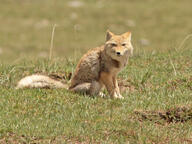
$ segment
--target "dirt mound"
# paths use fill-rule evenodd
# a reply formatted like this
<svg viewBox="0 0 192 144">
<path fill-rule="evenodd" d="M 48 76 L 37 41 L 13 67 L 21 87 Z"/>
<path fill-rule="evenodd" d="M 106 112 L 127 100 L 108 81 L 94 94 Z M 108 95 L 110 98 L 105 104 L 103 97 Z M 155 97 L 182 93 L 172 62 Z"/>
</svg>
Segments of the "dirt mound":
<svg viewBox="0 0 192 144">
<path fill-rule="evenodd" d="M 160 120 L 164 120 L 169 123 L 171 123 L 176 122 L 174 123 L 180 122 L 184 122 L 188 121 L 192 119 L 192 108 L 182 107 L 178 107 L 176 108 L 170 109 L 166 111 L 162 112 L 158 111 L 135 111 L 135 114 L 139 116 L 139 120 L 141 121 L 148 120 L 158 122 Z"/>
</svg>

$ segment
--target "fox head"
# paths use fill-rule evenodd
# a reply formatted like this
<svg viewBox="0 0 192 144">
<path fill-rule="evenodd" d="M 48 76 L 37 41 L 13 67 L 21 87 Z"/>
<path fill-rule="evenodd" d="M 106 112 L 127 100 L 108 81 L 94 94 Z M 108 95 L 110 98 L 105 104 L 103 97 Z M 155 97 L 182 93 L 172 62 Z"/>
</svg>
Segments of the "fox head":
<svg viewBox="0 0 192 144">
<path fill-rule="evenodd" d="M 108 55 L 113 59 L 118 60 L 116 61 L 121 61 L 126 58 L 130 56 L 131 54 L 132 56 L 133 51 L 133 47 L 131 43 L 131 34 L 130 32 L 126 32 L 126 33 L 120 35 L 116 35 L 109 31 L 107 31 L 106 38 L 105 48 L 107 55 Z"/>
</svg>

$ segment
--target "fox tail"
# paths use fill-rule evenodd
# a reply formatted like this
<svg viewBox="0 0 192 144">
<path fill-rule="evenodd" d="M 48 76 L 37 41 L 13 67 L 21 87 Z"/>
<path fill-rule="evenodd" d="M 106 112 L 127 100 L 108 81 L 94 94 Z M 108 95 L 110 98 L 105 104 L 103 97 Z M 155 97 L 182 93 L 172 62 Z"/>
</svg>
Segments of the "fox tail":
<svg viewBox="0 0 192 144">
<path fill-rule="evenodd" d="M 32 74 L 34 75 L 27 76 L 21 79 L 18 83 L 16 87 L 16 89 L 29 88 L 51 88 L 49 89 L 58 88 L 64 88 L 68 89 L 68 85 L 61 82 L 57 80 L 51 78 L 47 76 L 38 74 Z"/>
</svg>

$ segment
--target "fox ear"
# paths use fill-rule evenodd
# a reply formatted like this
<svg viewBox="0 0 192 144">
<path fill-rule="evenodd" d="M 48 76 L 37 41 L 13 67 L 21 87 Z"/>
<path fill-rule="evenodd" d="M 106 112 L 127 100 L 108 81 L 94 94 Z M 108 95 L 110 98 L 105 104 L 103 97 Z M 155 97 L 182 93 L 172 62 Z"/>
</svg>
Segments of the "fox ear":
<svg viewBox="0 0 192 144">
<path fill-rule="evenodd" d="M 129 41 L 131 41 L 131 34 L 132 36 L 131 32 L 127 32 L 122 35 Z"/>
<path fill-rule="evenodd" d="M 108 30 L 107 29 L 106 40 L 106 41 L 110 40 L 113 35 L 114 37 L 114 34 Z"/>
</svg>

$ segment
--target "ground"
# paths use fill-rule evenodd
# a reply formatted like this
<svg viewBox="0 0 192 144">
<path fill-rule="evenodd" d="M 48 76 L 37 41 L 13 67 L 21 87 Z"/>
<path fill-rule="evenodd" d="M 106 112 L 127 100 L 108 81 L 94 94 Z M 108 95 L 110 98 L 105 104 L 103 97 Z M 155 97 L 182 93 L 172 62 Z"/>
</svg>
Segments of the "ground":
<svg viewBox="0 0 192 144">
<path fill-rule="evenodd" d="M 191 126 L 192 122 L 192 63 L 191 22 L 191 0 L 181 0 L 158 1 L 152 0 L 91 0 L 93 1 L 83 0 L 66 1 L 60 0 L 55 1 L 47 0 L 21 0 L 17 1 L 7 0 L 3 0 L 0 6 L 0 62 L 0 143 L 117 143 L 192 143 L 192 130 Z M 49 75 L 58 75 L 58 78 L 68 82 L 80 57 L 89 49 L 101 45 L 105 42 L 105 34 L 108 29 L 117 34 L 128 31 L 132 31 L 132 41 L 134 48 L 134 56 L 130 58 L 128 66 L 118 75 L 120 87 L 125 100 L 114 100 L 108 98 L 89 97 L 85 95 L 75 94 L 63 89 L 35 89 L 15 90 L 14 88 L 19 79 L 24 76 L 36 73 L 41 73 Z M 56 26 L 53 43 L 53 54 L 51 60 L 49 58 L 52 28 L 55 23 Z"/>
</svg>

